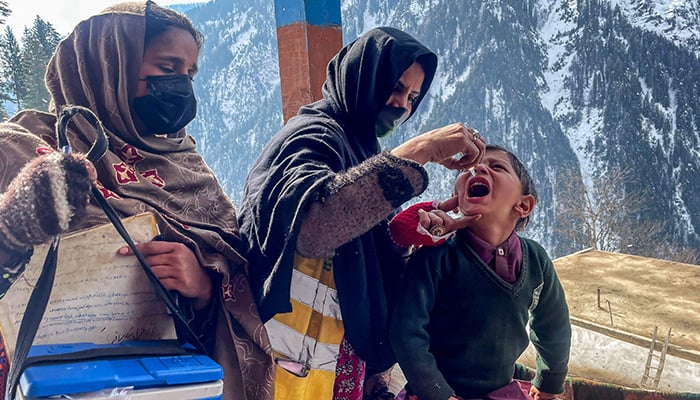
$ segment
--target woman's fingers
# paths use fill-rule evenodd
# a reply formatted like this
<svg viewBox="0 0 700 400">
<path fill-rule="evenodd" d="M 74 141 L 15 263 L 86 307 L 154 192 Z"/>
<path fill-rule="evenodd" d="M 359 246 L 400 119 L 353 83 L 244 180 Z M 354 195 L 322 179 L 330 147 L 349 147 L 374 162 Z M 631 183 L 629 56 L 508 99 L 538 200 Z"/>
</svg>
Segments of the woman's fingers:
<svg viewBox="0 0 700 400">
<path fill-rule="evenodd" d="M 419 221 L 420 225 L 427 229 L 434 225 L 444 225 L 441 217 L 437 215 L 432 211 L 429 212 L 419 208 L 418 213 Z"/>
<path fill-rule="evenodd" d="M 476 129 L 467 127 L 459 122 L 445 127 L 436 129 L 431 136 L 431 143 L 433 155 L 430 160 L 438 163 L 449 169 L 468 169 L 479 163 L 483 157 L 485 151 L 486 143 L 485 139 Z"/>
<path fill-rule="evenodd" d="M 454 231 L 466 228 L 472 224 L 480 219 L 482 215 L 480 214 L 476 214 L 474 215 L 466 215 L 459 218 L 452 219 L 452 221 L 448 228 L 450 231 Z"/>
<path fill-rule="evenodd" d="M 458 197 L 456 196 L 452 196 L 452 197 L 442 202 L 438 205 L 438 209 L 445 211 L 452 211 L 457 209 L 458 205 Z"/>
<path fill-rule="evenodd" d="M 455 218 L 445 212 L 456 208 L 456 196 L 440 204 L 438 209 L 432 211 L 428 214 L 432 214 L 432 225 L 442 225 L 446 228 L 446 232 L 451 232 L 466 228 L 481 218 L 481 214 L 469 215 L 465 215 Z"/>
</svg>

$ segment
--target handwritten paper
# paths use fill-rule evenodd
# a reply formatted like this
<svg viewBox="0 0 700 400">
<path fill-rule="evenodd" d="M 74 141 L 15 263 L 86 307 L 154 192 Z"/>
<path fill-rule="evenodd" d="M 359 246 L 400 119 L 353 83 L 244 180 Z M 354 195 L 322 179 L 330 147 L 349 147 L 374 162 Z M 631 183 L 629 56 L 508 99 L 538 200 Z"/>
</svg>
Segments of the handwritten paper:
<svg viewBox="0 0 700 400">
<path fill-rule="evenodd" d="M 116 251 L 126 244 L 114 227 L 108 224 L 61 237 L 56 275 L 49 302 L 33 344 L 74 343 L 78 342 L 117 343 L 127 340 L 175 339 L 174 325 L 166 307 L 158 297 L 135 256 L 119 256 Z M 11 355 L 14 349 L 21 320 L 33 288 L 40 274 L 49 245 L 35 247 L 34 254 L 28 266 L 0 301 L 0 324 L 4 342 Z M 148 241 L 158 234 L 155 218 L 149 213 L 127 218 L 122 221 L 131 238 L 137 243 Z"/>
</svg>

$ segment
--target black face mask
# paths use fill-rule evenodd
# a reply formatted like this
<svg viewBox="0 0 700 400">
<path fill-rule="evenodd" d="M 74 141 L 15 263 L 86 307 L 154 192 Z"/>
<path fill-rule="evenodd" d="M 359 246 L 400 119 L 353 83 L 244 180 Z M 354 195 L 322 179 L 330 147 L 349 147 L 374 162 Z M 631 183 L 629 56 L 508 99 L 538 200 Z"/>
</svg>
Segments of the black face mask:
<svg viewBox="0 0 700 400">
<path fill-rule="evenodd" d="M 134 110 L 136 114 L 144 124 L 148 131 L 142 134 L 164 134 L 175 133 L 187 125 L 196 115 L 197 102 L 194 95 L 190 75 L 164 75 L 160 76 L 148 76 L 144 78 L 147 86 L 147 95 L 134 98 Z"/>
<path fill-rule="evenodd" d="M 376 120 L 375 132 L 377 136 L 381 138 L 386 136 L 408 119 L 410 114 L 408 108 L 389 106 L 391 105 L 385 105 L 377 115 Z"/>
</svg>

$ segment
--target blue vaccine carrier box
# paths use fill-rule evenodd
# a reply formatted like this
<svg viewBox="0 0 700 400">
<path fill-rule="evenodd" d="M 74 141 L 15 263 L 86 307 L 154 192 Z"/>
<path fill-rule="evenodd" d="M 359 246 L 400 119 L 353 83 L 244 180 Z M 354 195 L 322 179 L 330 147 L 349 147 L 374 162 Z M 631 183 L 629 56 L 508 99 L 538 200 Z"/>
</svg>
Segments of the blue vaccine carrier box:
<svg viewBox="0 0 700 400">
<path fill-rule="evenodd" d="M 187 353 L 178 355 L 114 356 L 77 361 L 59 361 L 32 365 L 25 370 L 20 378 L 17 399 L 29 400 L 57 398 L 84 399 L 166 399 L 171 400 L 190 399 L 221 399 L 223 392 L 223 370 L 218 364 L 205 355 Z M 66 354 L 106 347 L 144 345 L 139 343 L 125 343 L 117 345 L 98 345 L 90 343 L 53 345 L 36 345 L 31 348 L 28 357 L 54 355 Z"/>
</svg>

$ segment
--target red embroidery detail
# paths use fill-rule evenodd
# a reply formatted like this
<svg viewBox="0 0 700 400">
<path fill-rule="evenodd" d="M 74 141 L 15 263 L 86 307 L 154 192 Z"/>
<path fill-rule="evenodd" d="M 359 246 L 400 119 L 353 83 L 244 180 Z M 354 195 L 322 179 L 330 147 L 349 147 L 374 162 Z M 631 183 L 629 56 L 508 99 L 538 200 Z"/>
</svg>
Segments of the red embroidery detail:
<svg viewBox="0 0 700 400">
<path fill-rule="evenodd" d="M 156 186 L 161 187 L 161 188 L 165 186 L 165 183 L 163 179 L 158 174 L 156 169 L 151 169 L 153 170 L 149 170 L 141 172 L 140 174 L 150 182 Z"/>
<path fill-rule="evenodd" d="M 128 165 L 123 162 L 118 164 L 112 164 L 113 167 L 116 173 L 116 177 L 119 184 L 127 184 L 135 182 L 138 182 L 138 178 L 135 170 L 132 165 Z"/>
<path fill-rule="evenodd" d="M 51 148 L 43 147 L 38 147 L 36 150 L 37 154 L 40 155 L 49 154 L 55 152 L 55 149 Z"/>
<path fill-rule="evenodd" d="M 117 199 L 121 199 L 121 197 L 114 192 L 104 187 L 100 182 L 96 182 L 96 186 L 100 191 L 105 199 L 113 198 Z"/>
<path fill-rule="evenodd" d="M 126 144 L 116 151 L 120 158 L 130 165 L 133 165 L 142 160 L 146 158 L 140 154 L 137 148 L 130 144 Z"/>
</svg>

